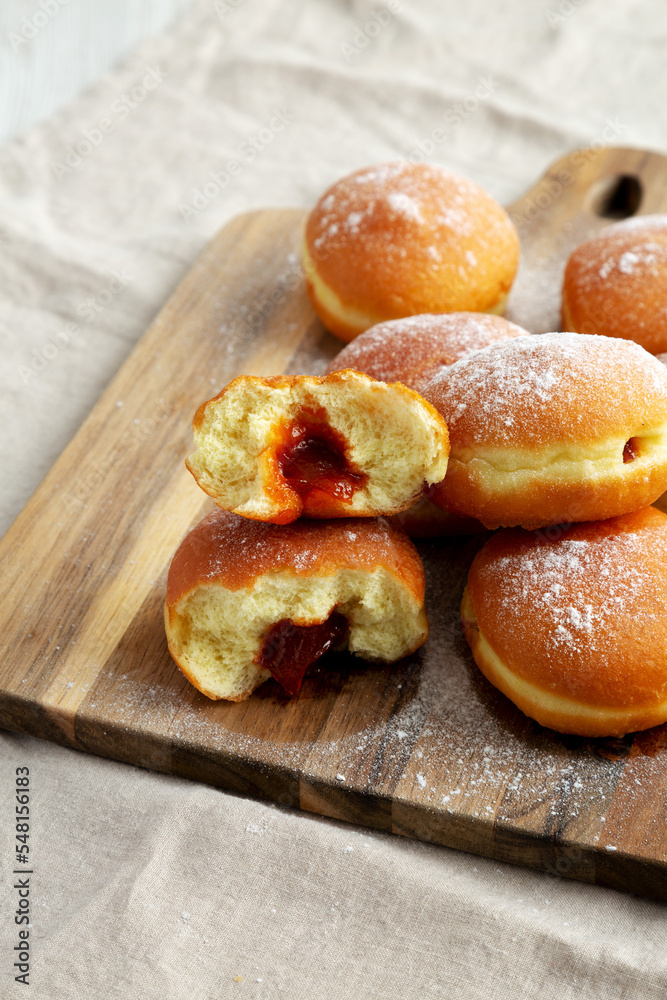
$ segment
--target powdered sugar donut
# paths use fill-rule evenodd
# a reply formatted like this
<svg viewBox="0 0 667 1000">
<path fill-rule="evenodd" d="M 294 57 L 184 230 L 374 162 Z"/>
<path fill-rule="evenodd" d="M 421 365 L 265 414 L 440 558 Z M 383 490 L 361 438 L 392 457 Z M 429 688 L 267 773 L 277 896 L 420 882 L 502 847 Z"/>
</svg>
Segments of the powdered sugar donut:
<svg viewBox="0 0 667 1000">
<path fill-rule="evenodd" d="M 473 352 L 500 340 L 529 335 L 528 331 L 498 316 L 471 312 L 456 312 L 445 314 L 428 314 L 404 318 L 379 324 L 367 330 L 342 349 L 329 365 L 327 373 L 350 368 L 366 373 L 376 379 L 386 382 L 399 381 L 417 391 L 445 365 L 451 364 Z"/>
<path fill-rule="evenodd" d="M 489 528 L 520 525 L 531 528 L 569 521 L 597 520 L 636 510 L 653 502 L 667 487 L 667 369 L 638 345 L 626 340 L 569 333 L 553 333 L 506 340 L 477 352 L 443 369 L 421 392 L 445 418 L 450 436 L 450 459 L 444 481 L 430 490 L 430 499 L 450 512 L 478 518 Z"/>
<path fill-rule="evenodd" d="M 320 319 L 333 332 L 347 342 L 376 323 L 410 315 L 468 310 L 502 313 L 518 265 L 519 240 L 514 226 L 501 206 L 474 182 L 436 166 L 395 162 L 361 169 L 337 182 L 323 195 L 307 219 L 303 252 L 303 265 L 312 302 Z"/>
<path fill-rule="evenodd" d="M 574 251 L 566 266 L 563 287 L 563 325 L 565 329 L 633 340 L 655 355 L 667 351 L 667 214 L 635 217 L 606 227 Z"/>
<path fill-rule="evenodd" d="M 478 553 L 471 567 L 461 609 L 464 631 L 475 660 L 486 677 L 532 719 L 561 732 L 590 736 L 618 736 L 667 722 L 667 515 L 651 507 L 602 522 L 574 525 L 550 541 L 543 532 L 530 533 L 516 528 L 495 534 Z"/>
</svg>

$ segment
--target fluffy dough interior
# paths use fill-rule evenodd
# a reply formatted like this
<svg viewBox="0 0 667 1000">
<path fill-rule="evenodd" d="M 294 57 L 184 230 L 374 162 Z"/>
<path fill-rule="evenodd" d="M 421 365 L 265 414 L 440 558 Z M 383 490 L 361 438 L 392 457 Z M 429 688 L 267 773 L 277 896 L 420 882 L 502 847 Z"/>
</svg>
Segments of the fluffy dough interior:
<svg viewBox="0 0 667 1000">
<path fill-rule="evenodd" d="M 252 377 L 238 379 L 218 398 L 208 403 L 201 427 L 195 431 L 196 452 L 188 459 L 188 466 L 200 485 L 221 507 L 247 517 L 285 523 L 295 519 L 302 511 L 301 499 L 283 477 L 275 454 L 281 430 L 310 411 L 323 412 L 329 425 L 347 441 L 346 459 L 368 478 L 347 502 L 339 501 L 337 511 L 326 511 L 326 516 L 390 514 L 407 508 L 422 493 L 424 484 L 441 482 L 447 469 L 448 442 L 444 422 L 420 397 L 400 385 L 377 382 L 357 372 L 347 371 L 329 379 L 303 378 L 294 383 L 272 386 Z"/>
<path fill-rule="evenodd" d="M 252 588 L 231 591 L 213 583 L 201 586 L 184 596 L 165 618 L 170 649 L 185 672 L 208 697 L 216 699 L 242 700 L 250 696 L 253 690 L 270 677 L 270 672 L 254 663 L 265 633 L 272 624 L 285 619 L 303 625 L 325 621 L 334 610 L 346 615 L 350 629 L 348 649 L 365 660 L 392 662 L 410 653 L 425 641 L 428 629 L 424 608 L 395 575 L 380 566 L 371 573 L 357 570 L 343 570 L 334 575 L 300 576 L 287 570 L 258 577 Z"/>
</svg>

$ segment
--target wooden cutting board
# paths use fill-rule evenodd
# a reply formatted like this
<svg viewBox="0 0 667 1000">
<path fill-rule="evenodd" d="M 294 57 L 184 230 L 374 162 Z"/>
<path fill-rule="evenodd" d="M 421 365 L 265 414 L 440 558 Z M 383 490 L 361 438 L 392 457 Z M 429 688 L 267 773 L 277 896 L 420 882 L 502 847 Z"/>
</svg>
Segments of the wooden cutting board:
<svg viewBox="0 0 667 1000">
<path fill-rule="evenodd" d="M 211 507 L 184 467 L 194 409 L 238 374 L 319 373 L 341 346 L 316 320 L 305 293 L 297 256 L 305 210 L 261 210 L 234 220 L 206 247 L 0 544 L 4 599 L 0 611 L 0 725 L 103 756 L 188 777 L 301 809 L 616 888 L 667 899 L 667 726 L 621 739 L 593 740 L 560 736 L 528 720 L 481 677 L 468 652 L 458 621 L 458 606 L 468 566 L 482 539 L 474 537 L 423 543 L 431 637 L 421 651 L 393 667 L 371 666 L 346 654 L 330 655 L 307 680 L 298 698 L 287 700 L 272 680 L 242 705 L 208 701 L 183 678 L 168 655 L 161 622 L 167 565 L 182 536 Z M 508 315 L 535 332 L 559 329 L 559 287 L 564 260 L 576 244 L 615 217 L 667 210 L 667 157 L 629 149 L 579 150 L 554 165 L 540 182 L 509 209 L 522 236 L 524 256 Z"/>
</svg>

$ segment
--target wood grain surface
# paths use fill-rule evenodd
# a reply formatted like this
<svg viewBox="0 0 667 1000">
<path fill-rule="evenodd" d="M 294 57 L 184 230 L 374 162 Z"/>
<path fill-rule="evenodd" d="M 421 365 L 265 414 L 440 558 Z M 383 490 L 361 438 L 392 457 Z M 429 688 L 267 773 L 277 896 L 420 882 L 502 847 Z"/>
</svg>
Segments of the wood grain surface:
<svg viewBox="0 0 667 1000">
<path fill-rule="evenodd" d="M 3 601 L 0 613 L 0 725 L 104 756 L 187 777 L 321 814 L 628 891 L 667 899 L 667 726 L 619 739 L 594 740 L 560 736 L 528 720 L 481 676 L 468 652 L 457 616 L 468 565 L 485 536 L 422 543 L 431 634 L 424 649 L 393 667 L 366 664 L 346 654 L 329 654 L 305 682 L 300 696 L 289 701 L 272 680 L 244 704 L 210 702 L 184 679 L 168 655 L 161 621 L 166 576 L 171 555 L 190 526 L 211 507 L 184 467 L 194 409 L 237 374 L 319 373 L 341 346 L 316 320 L 305 293 L 297 255 L 305 211 L 260 211 L 235 219 L 207 246 L 0 544 Z M 667 211 L 667 158 L 638 150 L 580 150 L 559 162 L 510 210 L 523 238 L 523 261 L 507 315 L 535 332 L 559 328 L 559 282 L 567 253 L 586 236 L 624 213 Z"/>
</svg>

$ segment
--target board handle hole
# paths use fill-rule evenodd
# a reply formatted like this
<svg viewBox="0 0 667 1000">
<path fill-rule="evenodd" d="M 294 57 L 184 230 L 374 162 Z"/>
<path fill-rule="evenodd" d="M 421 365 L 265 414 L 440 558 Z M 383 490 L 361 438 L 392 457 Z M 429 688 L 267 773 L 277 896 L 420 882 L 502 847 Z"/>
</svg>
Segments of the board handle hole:
<svg viewBox="0 0 667 1000">
<path fill-rule="evenodd" d="M 626 174 L 622 174 L 609 179 L 605 182 L 603 188 L 597 192 L 593 207 L 594 212 L 600 217 L 615 220 L 621 220 L 636 214 L 641 204 L 643 193 L 641 183 L 637 177 Z"/>
</svg>

